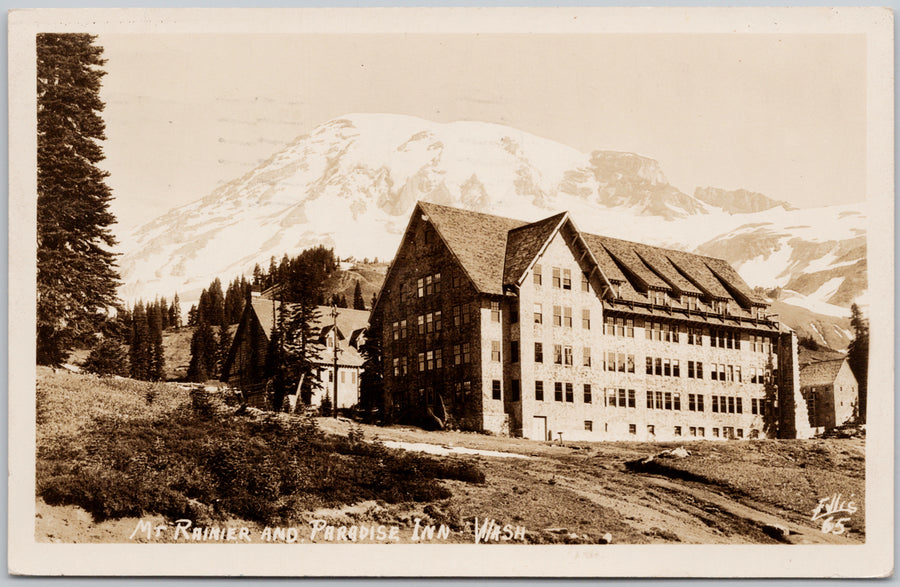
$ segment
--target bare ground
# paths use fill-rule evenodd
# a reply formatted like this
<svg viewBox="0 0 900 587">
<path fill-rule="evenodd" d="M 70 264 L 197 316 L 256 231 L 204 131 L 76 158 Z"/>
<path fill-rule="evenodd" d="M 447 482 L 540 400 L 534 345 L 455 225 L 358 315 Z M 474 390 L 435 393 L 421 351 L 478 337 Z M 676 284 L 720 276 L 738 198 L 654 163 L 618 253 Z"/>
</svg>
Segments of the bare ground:
<svg viewBox="0 0 900 587">
<path fill-rule="evenodd" d="M 440 502 L 394 504 L 368 502 L 334 510 L 311 511 L 294 525 L 299 529 L 298 542 L 309 542 L 312 521 L 321 519 L 335 525 L 387 524 L 401 527 L 400 542 L 412 542 L 416 518 L 423 524 L 448 524 L 454 531 L 442 542 L 473 542 L 476 524 L 489 519 L 525 529 L 524 543 L 602 543 L 609 539 L 618 544 L 665 543 L 741 544 L 796 543 L 860 543 L 864 541 L 864 440 L 696 442 L 683 444 L 693 454 L 685 459 L 659 459 L 649 473 L 630 470 L 625 463 L 645 458 L 671 445 L 632 442 L 557 444 L 460 432 L 430 432 L 408 427 L 379 427 L 353 424 L 342 419 L 321 418 L 318 425 L 327 433 L 345 434 L 358 425 L 367 440 L 384 440 L 517 453 L 528 459 L 474 455 L 465 457 L 476 460 L 487 476 L 484 485 L 445 480 L 454 496 Z M 128 542 L 138 521 L 135 517 L 96 523 L 80 507 L 48 505 L 37 500 L 36 538 L 41 541 L 66 542 Z M 837 492 L 852 493 L 859 510 L 852 518 L 849 531 L 839 535 L 821 533 L 821 523 L 809 520 L 818 500 Z M 263 528 L 257 524 L 234 519 L 223 524 L 252 527 L 253 542 L 259 542 Z M 160 517 L 147 517 L 155 525 L 173 525 Z M 785 528 L 785 532 L 772 532 L 774 526 Z"/>
</svg>

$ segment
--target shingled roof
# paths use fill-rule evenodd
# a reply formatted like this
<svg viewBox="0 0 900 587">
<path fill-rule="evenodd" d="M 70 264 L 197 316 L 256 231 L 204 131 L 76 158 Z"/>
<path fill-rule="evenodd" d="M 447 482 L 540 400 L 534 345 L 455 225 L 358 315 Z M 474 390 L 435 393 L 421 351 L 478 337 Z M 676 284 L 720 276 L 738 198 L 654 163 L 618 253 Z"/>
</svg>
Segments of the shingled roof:
<svg viewBox="0 0 900 587">
<path fill-rule="evenodd" d="M 517 282 L 560 224 L 565 220 L 565 212 L 533 223 L 419 201 L 418 206 L 429 219 L 450 250 L 457 258 L 479 291 L 490 294 L 503 294 L 503 285 Z M 727 261 L 619 239 L 580 232 L 581 236 L 594 256 L 601 271 L 611 282 L 620 284 L 629 299 L 640 299 L 648 287 L 670 291 L 676 296 L 684 293 L 728 300 L 733 299 L 742 305 L 752 303 L 764 305 Z"/>
<path fill-rule="evenodd" d="M 337 327 L 342 339 L 350 339 L 354 332 L 366 328 L 368 323 L 369 315 L 368 311 L 350 309 L 346 308 L 338 308 Z M 263 298 L 256 297 L 251 300 L 252 309 L 262 328 L 267 339 L 271 338 L 276 318 L 281 302 Z M 339 364 L 345 366 L 361 366 L 364 362 L 357 350 L 348 344 L 341 348 L 339 355 Z M 318 306 L 319 316 L 315 323 L 315 328 L 320 329 L 324 335 L 333 325 L 330 306 Z M 319 362 L 329 362 L 333 360 L 329 349 L 323 348 L 319 352 Z"/>
<path fill-rule="evenodd" d="M 799 373 L 801 387 L 824 385 L 829 385 L 833 384 L 846 360 L 844 357 L 840 359 L 829 360 L 810 363 L 802 368 Z"/>
</svg>

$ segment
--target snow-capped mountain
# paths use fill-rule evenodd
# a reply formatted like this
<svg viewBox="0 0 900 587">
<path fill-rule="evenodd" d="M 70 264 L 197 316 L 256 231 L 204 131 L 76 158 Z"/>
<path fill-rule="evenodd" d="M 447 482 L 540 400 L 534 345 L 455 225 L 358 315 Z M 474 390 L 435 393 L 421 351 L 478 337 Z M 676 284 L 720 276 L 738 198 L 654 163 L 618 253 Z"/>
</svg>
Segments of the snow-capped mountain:
<svg viewBox="0 0 900 587">
<path fill-rule="evenodd" d="M 752 192 L 704 189 L 690 196 L 668 183 L 657 161 L 631 153 L 596 151 L 589 154 L 509 127 L 481 122 L 437 123 L 402 115 L 354 114 L 325 123 L 296 140 L 249 173 L 223 185 L 204 198 L 166 213 L 122 238 L 124 253 L 120 263 L 125 284 L 120 294 L 127 300 L 178 291 L 182 300 L 192 300 L 216 275 L 224 279 L 251 271 L 255 263 L 267 265 L 269 258 L 319 244 L 334 246 L 340 256 L 392 258 L 416 200 L 423 200 L 534 221 L 567 209 L 582 230 L 704 253 L 731 260 L 751 285 L 792 289 L 801 295 L 844 307 L 865 288 L 865 241 L 863 208 L 859 205 L 800 211 Z"/>
</svg>

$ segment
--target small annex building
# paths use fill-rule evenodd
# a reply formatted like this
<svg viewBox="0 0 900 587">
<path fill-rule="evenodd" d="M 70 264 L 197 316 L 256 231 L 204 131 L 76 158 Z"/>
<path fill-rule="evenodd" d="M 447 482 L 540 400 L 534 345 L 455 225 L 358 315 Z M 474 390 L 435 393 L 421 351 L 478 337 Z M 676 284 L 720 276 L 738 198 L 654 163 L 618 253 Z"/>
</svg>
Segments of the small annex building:
<svg viewBox="0 0 900 587">
<path fill-rule="evenodd" d="M 546 440 L 663 440 L 809 436 L 806 406 L 799 389 L 796 334 L 766 314 L 768 307 L 726 261 L 582 232 L 567 212 L 530 222 L 418 201 L 372 311 L 373 323 L 381 323 L 386 414 L 396 420 Z"/>
<path fill-rule="evenodd" d="M 800 380 L 801 390 L 808 407 L 810 425 L 818 431 L 825 431 L 842 425 L 853 419 L 858 401 L 858 383 L 845 357 L 836 359 L 812 362 L 802 367 L 800 371 Z"/>
<path fill-rule="evenodd" d="M 317 365 L 321 386 L 307 398 L 297 398 L 296 394 L 287 399 L 293 407 L 298 401 L 312 407 L 320 406 L 326 394 L 333 400 L 335 375 L 334 363 L 335 351 L 337 355 L 337 407 L 343 409 L 352 407 L 359 402 L 360 376 L 364 361 L 358 351 L 364 339 L 369 317 L 369 311 L 341 308 L 335 308 L 338 316 L 332 317 L 332 306 L 318 306 L 319 318 L 315 327 L 316 336 L 319 347 Z M 269 342 L 278 317 L 281 302 L 255 295 L 246 305 L 227 358 L 223 366 L 222 379 L 231 387 L 241 390 L 249 405 L 265 409 L 272 409 L 272 396 L 268 391 L 265 371 Z"/>
</svg>

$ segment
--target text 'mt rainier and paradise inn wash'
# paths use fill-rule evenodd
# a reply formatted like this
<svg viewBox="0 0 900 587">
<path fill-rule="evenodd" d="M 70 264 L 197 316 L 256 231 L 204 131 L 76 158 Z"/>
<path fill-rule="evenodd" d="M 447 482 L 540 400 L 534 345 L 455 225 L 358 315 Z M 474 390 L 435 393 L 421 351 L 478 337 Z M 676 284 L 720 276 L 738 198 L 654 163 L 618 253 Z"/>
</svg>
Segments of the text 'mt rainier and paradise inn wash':
<svg viewBox="0 0 900 587">
<path fill-rule="evenodd" d="M 767 305 L 726 261 L 581 232 L 566 212 L 532 223 L 419 201 L 414 211 L 373 310 L 373 319 L 383 326 L 385 409 L 394 420 L 545 440 L 648 440 L 804 437 L 810 433 L 806 406 L 798 386 L 797 335 L 767 315 Z"/>
</svg>

